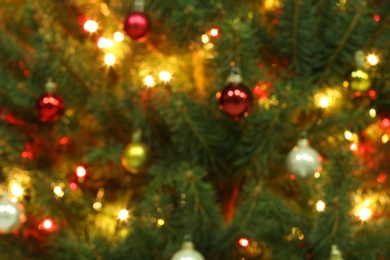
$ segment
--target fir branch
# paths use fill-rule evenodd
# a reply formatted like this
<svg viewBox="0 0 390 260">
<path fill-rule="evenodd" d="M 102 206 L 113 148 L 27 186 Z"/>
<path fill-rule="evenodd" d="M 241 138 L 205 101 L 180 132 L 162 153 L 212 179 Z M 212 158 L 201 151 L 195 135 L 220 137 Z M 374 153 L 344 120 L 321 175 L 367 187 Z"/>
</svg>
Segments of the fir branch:
<svg viewBox="0 0 390 260">
<path fill-rule="evenodd" d="M 294 66 L 294 67 L 297 71 L 299 74 L 298 60 L 297 55 L 297 44 L 298 32 L 298 28 L 299 14 L 301 1 L 299 0 L 295 0 L 294 5 L 293 27 L 292 38 L 292 62 Z"/>
</svg>

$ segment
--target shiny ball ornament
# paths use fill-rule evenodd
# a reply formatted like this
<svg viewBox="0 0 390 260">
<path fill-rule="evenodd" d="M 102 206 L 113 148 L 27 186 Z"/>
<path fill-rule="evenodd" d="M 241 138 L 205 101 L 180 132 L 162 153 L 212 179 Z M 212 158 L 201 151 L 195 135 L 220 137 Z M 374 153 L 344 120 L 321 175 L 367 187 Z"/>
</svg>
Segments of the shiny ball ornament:
<svg viewBox="0 0 390 260">
<path fill-rule="evenodd" d="M 309 146 L 308 139 L 303 138 L 298 141 L 297 147 L 296 145 L 288 154 L 287 157 L 287 167 L 290 172 L 297 177 L 304 178 L 312 177 L 315 173 L 321 170 L 321 164 L 322 158 L 320 154 L 316 150 Z"/>
<path fill-rule="evenodd" d="M 194 246 L 192 242 L 184 242 L 181 249 L 175 253 L 171 259 L 172 260 L 204 260 L 204 258 L 199 252 L 194 249 Z"/>
<path fill-rule="evenodd" d="M 0 234 L 5 234 L 10 233 L 17 229 L 21 224 L 24 221 L 25 217 L 23 207 L 21 204 L 14 203 L 6 198 L 7 197 L 4 198 L 4 197 L 0 199 Z"/>
<path fill-rule="evenodd" d="M 371 85 L 371 79 L 369 75 L 366 71 L 359 69 L 357 70 L 356 70 L 351 73 L 350 84 L 350 88 L 354 91 L 366 91 L 370 89 Z"/>
<path fill-rule="evenodd" d="M 227 115 L 231 117 L 235 120 L 248 116 L 252 106 L 252 95 L 250 91 L 245 86 L 240 83 L 231 83 L 222 90 L 223 91 L 218 92 L 217 95 L 218 108 Z"/>
<path fill-rule="evenodd" d="M 125 18 L 124 25 L 124 30 L 129 37 L 134 40 L 138 41 L 142 41 L 146 39 L 150 32 L 151 28 L 151 23 L 149 18 L 143 12 L 135 11 L 131 13 Z"/>
<path fill-rule="evenodd" d="M 41 121 L 44 122 L 54 122 L 58 121 L 63 112 L 64 108 L 64 104 L 62 96 L 59 95 L 54 93 L 46 93 L 41 96 L 38 100 L 37 105 L 38 113 Z"/>
<path fill-rule="evenodd" d="M 126 145 L 122 153 L 121 159 L 121 163 L 124 168 L 131 173 L 136 174 L 145 171 L 149 164 L 151 159 L 151 152 L 148 146 L 140 142 L 133 142 L 127 145 Z"/>
</svg>

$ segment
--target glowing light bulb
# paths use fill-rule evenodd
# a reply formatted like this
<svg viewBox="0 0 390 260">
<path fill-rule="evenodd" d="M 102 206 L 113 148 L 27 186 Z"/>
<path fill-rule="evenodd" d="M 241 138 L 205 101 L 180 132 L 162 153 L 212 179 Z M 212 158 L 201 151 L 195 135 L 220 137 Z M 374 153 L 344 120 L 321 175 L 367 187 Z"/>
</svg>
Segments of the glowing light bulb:
<svg viewBox="0 0 390 260">
<path fill-rule="evenodd" d="M 43 231 L 49 232 L 54 231 L 55 227 L 54 221 L 52 219 L 48 218 L 44 220 L 43 220 L 39 226 L 39 228 L 45 230 Z"/>
<path fill-rule="evenodd" d="M 160 227 L 164 225 L 165 223 L 166 222 L 162 219 L 158 219 L 157 222 L 157 226 Z"/>
<path fill-rule="evenodd" d="M 22 196 L 24 192 L 22 187 L 17 183 L 12 183 L 10 191 L 12 195 L 18 198 Z"/>
<path fill-rule="evenodd" d="M 105 48 L 107 39 L 104 37 L 100 37 L 97 43 L 98 48 Z"/>
<path fill-rule="evenodd" d="M 155 82 L 153 77 L 151 75 L 147 75 L 146 77 L 145 75 L 144 81 L 143 79 L 145 85 L 148 87 L 150 87 L 154 86 Z"/>
<path fill-rule="evenodd" d="M 317 211 L 321 212 L 325 210 L 326 205 L 324 201 L 320 200 L 316 203 L 316 207 Z"/>
<path fill-rule="evenodd" d="M 87 173 L 87 171 L 85 167 L 80 165 L 76 167 L 76 175 L 81 178 L 85 177 Z"/>
<path fill-rule="evenodd" d="M 347 130 L 344 132 L 344 135 L 346 139 L 347 140 L 351 140 L 353 136 L 352 132 L 351 132 Z"/>
<path fill-rule="evenodd" d="M 376 116 L 376 110 L 374 109 L 370 109 L 369 112 L 370 117 L 375 118 Z"/>
<path fill-rule="evenodd" d="M 210 31 L 210 35 L 213 37 L 217 37 L 219 34 L 219 29 L 217 28 L 211 28 Z"/>
<path fill-rule="evenodd" d="M 201 39 L 202 43 L 206 44 L 207 43 L 210 41 L 210 37 L 206 34 L 203 34 L 201 37 Z"/>
<path fill-rule="evenodd" d="M 166 82 L 170 81 L 171 77 L 171 73 L 166 71 L 162 71 L 159 73 L 159 77 L 162 81 Z"/>
<path fill-rule="evenodd" d="M 317 171 L 317 172 L 314 173 L 314 178 L 318 179 L 319 177 L 320 179 L 321 173 Z"/>
<path fill-rule="evenodd" d="M 112 53 L 107 53 L 105 56 L 105 63 L 109 66 L 111 66 L 115 64 L 116 59 L 114 54 Z"/>
<path fill-rule="evenodd" d="M 357 151 L 358 149 L 358 145 L 355 143 L 351 143 L 349 147 L 351 151 Z"/>
<path fill-rule="evenodd" d="M 97 31 L 98 27 L 98 23 L 92 20 L 87 20 L 84 24 L 84 29 L 89 32 L 92 33 Z"/>
<path fill-rule="evenodd" d="M 322 108 L 327 108 L 329 105 L 329 101 L 327 97 L 321 97 L 319 101 L 319 106 Z"/>
<path fill-rule="evenodd" d="M 118 218 L 123 221 L 124 221 L 128 218 L 129 214 L 128 210 L 124 209 L 121 209 L 118 213 Z"/>
<path fill-rule="evenodd" d="M 238 242 L 240 246 L 245 247 L 247 247 L 249 244 L 249 240 L 246 238 L 240 238 Z"/>
<path fill-rule="evenodd" d="M 115 32 L 113 37 L 115 41 L 120 42 L 122 42 L 124 39 L 125 38 L 123 33 L 119 32 Z"/>
<path fill-rule="evenodd" d="M 367 207 L 364 207 L 360 209 L 357 213 L 358 217 L 363 221 L 366 221 L 372 217 L 372 210 Z"/>
<path fill-rule="evenodd" d="M 389 135 L 388 134 L 384 134 L 381 139 L 382 141 L 382 143 L 387 143 L 389 140 Z"/>
<path fill-rule="evenodd" d="M 374 54 L 369 54 L 367 57 L 367 61 L 371 66 L 375 66 L 379 63 L 379 59 L 378 56 L 377 56 Z"/>
<path fill-rule="evenodd" d="M 64 196 L 64 192 L 60 186 L 55 186 L 53 189 L 54 194 L 59 197 L 63 197 Z"/>
<path fill-rule="evenodd" d="M 98 202 L 94 202 L 93 204 L 93 208 L 96 210 L 100 210 L 102 207 L 102 203 L 97 201 Z"/>
</svg>

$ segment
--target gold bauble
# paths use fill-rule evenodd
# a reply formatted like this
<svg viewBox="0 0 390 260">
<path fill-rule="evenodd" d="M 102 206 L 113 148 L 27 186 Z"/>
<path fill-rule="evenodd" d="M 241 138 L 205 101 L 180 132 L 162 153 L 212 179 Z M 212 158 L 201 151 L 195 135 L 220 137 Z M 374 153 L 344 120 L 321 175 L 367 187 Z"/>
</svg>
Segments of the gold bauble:
<svg viewBox="0 0 390 260">
<path fill-rule="evenodd" d="M 365 91 L 371 88 L 371 80 L 369 75 L 366 71 L 359 69 L 360 70 L 353 71 L 351 74 L 351 79 L 350 86 L 352 90 L 357 91 Z"/>
<path fill-rule="evenodd" d="M 122 153 L 121 162 L 124 168 L 128 171 L 134 174 L 136 174 L 145 171 L 149 164 L 151 157 L 151 152 L 148 146 L 140 142 L 133 142 L 127 145 L 126 145 Z"/>
</svg>

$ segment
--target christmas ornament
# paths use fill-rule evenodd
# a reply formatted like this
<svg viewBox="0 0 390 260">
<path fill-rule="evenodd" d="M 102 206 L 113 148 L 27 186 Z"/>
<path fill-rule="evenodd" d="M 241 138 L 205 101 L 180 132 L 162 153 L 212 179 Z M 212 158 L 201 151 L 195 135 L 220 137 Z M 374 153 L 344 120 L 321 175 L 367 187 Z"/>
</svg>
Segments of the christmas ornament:
<svg viewBox="0 0 390 260">
<path fill-rule="evenodd" d="M 305 178 L 313 176 L 316 172 L 321 170 L 321 164 L 322 158 L 317 151 L 309 146 L 309 141 L 305 138 L 301 138 L 298 142 L 297 146 L 292 149 L 287 156 L 287 167 L 289 171 L 293 174 L 298 177 Z"/>
<path fill-rule="evenodd" d="M 252 105 L 252 95 L 250 90 L 244 86 L 241 82 L 242 80 L 239 69 L 235 67 L 232 70 L 229 77 L 229 84 L 223 89 L 217 93 L 218 108 L 223 112 L 235 120 L 237 120 L 244 116 L 247 117 Z"/>
<path fill-rule="evenodd" d="M 38 99 L 37 106 L 39 115 L 42 122 L 54 122 L 58 121 L 64 109 L 64 105 L 63 98 L 59 95 L 55 93 L 54 92 L 56 86 L 55 85 L 51 79 L 48 79 L 48 81 L 45 86 L 47 91 L 48 92 L 44 94 Z"/>
<path fill-rule="evenodd" d="M 183 243 L 181 250 L 177 251 L 173 256 L 171 259 L 172 260 L 184 260 L 182 259 L 191 260 L 204 260 L 204 258 L 199 252 L 194 249 L 194 246 L 192 242 L 188 241 L 187 241 Z"/>
<path fill-rule="evenodd" d="M 364 63 L 365 59 L 363 51 L 359 51 L 355 53 L 356 69 L 351 74 L 350 84 L 350 88 L 355 91 L 367 91 L 371 86 L 371 79 L 369 75 L 365 70 L 364 67 Z"/>
<path fill-rule="evenodd" d="M 337 246 L 338 245 L 332 245 L 331 253 L 330 256 L 329 260 L 343 260 L 342 254 L 339 250 Z"/>
<path fill-rule="evenodd" d="M 134 11 L 129 14 L 125 19 L 124 24 L 124 29 L 127 35 L 132 39 L 137 41 L 141 41 L 145 40 L 150 32 L 151 27 L 151 23 L 149 17 L 145 14 L 143 13 L 144 5 L 144 4 L 142 0 L 136 0 L 135 3 Z"/>
<path fill-rule="evenodd" d="M 24 221 L 25 217 L 23 211 L 23 206 L 20 204 L 15 203 L 9 200 L 7 194 L 6 196 L 4 192 L 1 199 L 0 197 L 0 234 L 3 234 L 10 233 L 19 227 L 22 222 Z"/>
<path fill-rule="evenodd" d="M 146 169 L 151 159 L 151 152 L 148 146 L 141 142 L 141 131 L 136 131 L 133 135 L 131 144 L 126 145 L 122 153 L 121 162 L 123 167 L 128 171 L 134 174 L 140 173 Z"/>
</svg>

